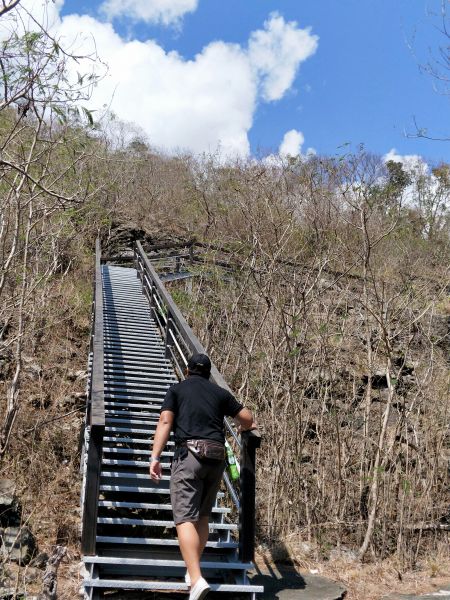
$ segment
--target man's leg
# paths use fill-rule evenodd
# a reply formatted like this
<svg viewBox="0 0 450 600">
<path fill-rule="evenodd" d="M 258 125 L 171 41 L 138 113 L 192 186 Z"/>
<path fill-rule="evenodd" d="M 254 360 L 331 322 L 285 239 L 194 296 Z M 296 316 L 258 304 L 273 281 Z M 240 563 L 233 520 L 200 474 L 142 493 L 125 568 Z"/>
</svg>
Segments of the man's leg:
<svg viewBox="0 0 450 600">
<path fill-rule="evenodd" d="M 200 522 L 184 522 L 176 526 L 181 553 L 191 579 L 191 585 L 194 586 L 197 581 L 201 576 L 200 563 L 200 558 L 204 547 L 203 543 L 204 535 L 204 525 L 200 525 Z M 202 522 L 205 519 L 201 518 Z"/>
<path fill-rule="evenodd" d="M 206 516 L 199 517 L 199 521 L 195 524 L 200 541 L 200 557 L 201 557 L 209 537 L 209 518 Z"/>
</svg>

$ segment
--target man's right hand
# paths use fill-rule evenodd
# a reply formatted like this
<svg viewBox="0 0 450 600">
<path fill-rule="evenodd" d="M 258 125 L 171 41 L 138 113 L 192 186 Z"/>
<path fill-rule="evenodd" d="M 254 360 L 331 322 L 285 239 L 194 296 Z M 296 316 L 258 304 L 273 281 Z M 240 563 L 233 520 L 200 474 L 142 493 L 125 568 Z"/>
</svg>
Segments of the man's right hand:
<svg viewBox="0 0 450 600">
<path fill-rule="evenodd" d="M 162 470 L 161 465 L 159 461 L 152 461 L 150 464 L 150 475 L 152 480 L 157 482 L 161 480 L 161 476 Z"/>
<path fill-rule="evenodd" d="M 243 407 L 238 414 L 234 417 L 234 421 L 238 428 L 238 433 L 243 433 L 241 432 L 257 429 L 257 424 L 253 421 L 253 416 L 250 410 L 244 407 Z"/>
</svg>

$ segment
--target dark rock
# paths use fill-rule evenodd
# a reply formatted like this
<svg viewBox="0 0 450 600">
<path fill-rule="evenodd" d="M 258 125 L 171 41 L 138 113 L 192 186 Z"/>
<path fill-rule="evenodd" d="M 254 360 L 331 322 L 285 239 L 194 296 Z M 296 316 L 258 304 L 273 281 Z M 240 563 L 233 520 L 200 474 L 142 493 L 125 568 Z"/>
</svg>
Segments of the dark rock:
<svg viewBox="0 0 450 600">
<path fill-rule="evenodd" d="M 28 564 L 36 553 L 37 549 L 36 541 L 31 531 L 27 526 L 17 527 L 8 527 L 1 531 L 2 545 L 2 551 L 4 555 L 7 555 L 10 560 L 22 566 Z"/>
<path fill-rule="evenodd" d="M 16 496 L 16 487 L 14 481 L 10 479 L 0 479 L 0 505 L 3 509 L 3 507 L 8 508 L 14 503 Z"/>
<path fill-rule="evenodd" d="M 14 584 L 10 587 L 0 587 L 0 600 L 40 600 L 37 596 L 32 595 L 32 596 L 23 591 L 17 591 Z"/>
<path fill-rule="evenodd" d="M 133 256 L 133 251 L 135 243 L 139 240 L 143 244 L 153 244 L 153 239 L 147 235 L 145 231 L 139 228 L 136 224 L 131 223 L 127 225 L 113 226 L 110 236 L 104 245 L 105 250 L 112 255 L 122 255 L 127 254 L 131 259 Z"/>
<path fill-rule="evenodd" d="M 431 327 L 432 331 L 433 340 L 437 345 L 443 349 L 447 356 L 447 359 L 450 360 L 450 316 L 446 315 L 434 315 L 432 321 Z"/>
<path fill-rule="evenodd" d="M 48 554 L 45 552 L 41 552 L 34 557 L 30 563 L 30 567 L 34 567 L 40 569 L 44 569 L 47 565 L 49 558 Z"/>
<path fill-rule="evenodd" d="M 0 479 L 0 523 L 3 527 L 20 524 L 21 516 L 21 509 L 20 504 L 16 496 L 16 487 L 14 481 L 9 479 Z"/>
<path fill-rule="evenodd" d="M 0 381 L 7 379 L 11 375 L 11 371 L 13 362 L 13 355 L 11 351 L 7 349 L 2 348 L 0 351 Z"/>
<path fill-rule="evenodd" d="M 30 583 L 35 582 L 40 579 L 41 579 L 42 575 L 41 571 L 37 568 L 28 566 L 25 571 L 24 574 L 24 579 L 26 583 Z"/>
<path fill-rule="evenodd" d="M 23 363 L 23 371 L 25 375 L 29 378 L 33 380 L 37 380 L 41 378 L 43 373 L 43 370 L 41 366 L 35 362 L 33 357 L 24 356 L 22 357 Z"/>
<path fill-rule="evenodd" d="M 51 404 L 51 400 L 49 395 L 47 394 L 36 394 L 38 395 L 33 395 L 29 397 L 29 401 L 31 405 L 35 408 L 40 409 L 45 409 L 49 408 Z"/>
<path fill-rule="evenodd" d="M 304 434 L 305 439 L 311 440 L 315 440 L 317 438 L 318 432 L 317 427 L 317 423 L 311 421 L 307 423 L 307 425 Z"/>
<path fill-rule="evenodd" d="M 67 377 L 70 381 L 74 381 L 86 379 L 88 375 L 86 371 L 84 370 L 70 370 L 67 375 Z"/>
<path fill-rule="evenodd" d="M 377 389 L 377 391 L 376 395 L 371 397 L 371 402 L 378 402 L 385 403 L 388 401 L 389 395 L 389 390 L 385 388 L 380 388 L 382 389 Z"/>
<path fill-rule="evenodd" d="M 58 400 L 57 404 L 60 408 L 70 410 L 84 405 L 86 400 L 86 395 L 83 391 L 79 393 L 72 393 Z"/>
<path fill-rule="evenodd" d="M 371 381 L 373 390 L 374 389 L 380 389 L 387 388 L 388 386 L 386 373 L 382 371 L 376 371 L 372 377 L 372 381 Z"/>
<path fill-rule="evenodd" d="M 358 556 L 356 551 L 343 547 L 338 548 L 334 548 L 330 551 L 329 558 L 330 561 L 337 561 L 335 560 L 342 561 L 348 563 L 354 563 L 359 562 Z"/>
</svg>

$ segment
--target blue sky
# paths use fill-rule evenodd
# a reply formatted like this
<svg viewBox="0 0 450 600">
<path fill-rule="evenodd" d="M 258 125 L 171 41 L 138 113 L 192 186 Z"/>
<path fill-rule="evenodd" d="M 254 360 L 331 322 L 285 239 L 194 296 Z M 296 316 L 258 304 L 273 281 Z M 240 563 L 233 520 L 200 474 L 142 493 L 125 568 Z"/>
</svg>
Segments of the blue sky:
<svg viewBox="0 0 450 600">
<path fill-rule="evenodd" d="M 83 29 L 83 15 L 89 15 L 93 36 L 108 21 L 129 52 L 133 44 L 144 52 L 144 45 L 154 41 L 151 54 L 138 60 L 148 61 L 148 72 L 141 69 L 136 72 L 139 90 L 146 72 L 151 80 L 153 69 L 161 69 L 165 74 L 154 78 L 148 99 L 148 110 L 155 113 L 155 121 L 151 122 L 136 111 L 124 110 L 127 103 L 125 95 L 110 105 L 120 117 L 132 121 L 134 112 L 138 124 L 160 147 L 190 147 L 190 137 L 195 138 L 191 150 L 202 150 L 201 137 L 209 137 L 204 149 L 213 150 L 215 138 L 244 154 L 277 151 L 286 133 L 293 130 L 302 134 L 302 153 L 310 146 L 321 154 L 342 153 L 342 145 L 363 143 L 368 150 L 384 155 L 394 147 L 400 155 L 418 154 L 432 161 L 450 160 L 450 143 L 411 138 L 406 135 L 414 132 L 414 119 L 435 134 L 448 133 L 449 99 L 433 90 L 433 80 L 420 72 L 419 63 L 428 60 L 429 47 L 436 49 L 443 41 L 435 27 L 438 23 L 426 11 L 439 8 L 440 0 L 229 0 L 145 0 L 146 5 L 156 4 L 153 16 L 142 10 L 144 0 L 93 2 L 85 0 L 65 0 L 60 12 L 61 21 L 73 29 L 75 13 Z M 277 63 L 272 57 L 270 65 L 261 66 L 261 57 L 266 48 L 259 44 L 260 52 L 248 72 L 258 73 L 257 92 L 247 87 L 242 59 L 254 31 L 273 31 L 268 24 L 276 12 L 283 35 L 289 35 L 288 23 L 296 22 L 289 33 L 307 30 L 310 39 L 317 35 L 316 48 L 290 65 L 293 75 L 292 82 L 279 93 L 267 91 L 267 81 L 283 69 L 286 57 Z M 205 130 L 193 124 L 202 117 L 200 110 L 191 115 L 178 89 L 171 98 L 172 87 L 166 80 L 173 65 L 173 76 L 186 80 L 186 97 L 205 107 Z M 207 58 L 197 74 L 188 75 L 190 68 L 212 43 L 217 51 L 217 69 L 214 69 L 214 55 Z M 223 71 L 229 86 L 223 90 L 216 79 L 211 83 L 212 95 L 208 98 L 208 83 L 203 84 L 196 90 L 192 77 L 210 79 L 210 71 L 218 79 Z M 173 107 L 169 114 L 165 108 L 156 120 L 160 106 L 155 100 L 156 88 L 162 77 L 165 83 L 165 102 Z M 106 39 L 104 48 L 99 34 L 97 48 L 99 55 L 117 62 L 117 52 Z M 180 112 L 185 112 L 190 125 L 178 140 L 168 121 L 175 121 L 179 129 L 184 127 L 176 112 L 178 104 Z M 162 24 L 164 11 L 171 2 L 177 17 Z M 164 64 L 154 62 L 158 49 L 165 53 Z M 158 124 L 165 119 L 168 123 L 167 144 L 164 137 L 164 127 Z M 177 52 L 177 64 L 166 61 L 172 51 Z M 236 60 L 237 81 L 233 80 L 233 60 Z M 225 123 L 227 111 L 235 124 Z M 306 42 L 298 37 L 297 49 Z M 127 86 L 133 86 L 130 70 Z M 232 54 L 235 44 L 242 52 Z M 142 99 L 145 104 L 146 92 L 142 87 Z M 223 96 L 230 94 L 226 102 L 222 104 Z M 124 60 L 121 73 L 127 67 Z M 234 97 L 230 91 L 235 84 Z M 219 114 L 213 114 L 215 105 Z"/>
</svg>

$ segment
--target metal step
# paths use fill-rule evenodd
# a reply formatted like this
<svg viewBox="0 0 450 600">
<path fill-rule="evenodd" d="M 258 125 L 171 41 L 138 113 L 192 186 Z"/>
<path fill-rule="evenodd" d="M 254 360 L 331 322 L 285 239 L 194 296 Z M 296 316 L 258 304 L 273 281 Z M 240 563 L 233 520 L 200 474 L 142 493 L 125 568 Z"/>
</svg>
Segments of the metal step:
<svg viewBox="0 0 450 600">
<path fill-rule="evenodd" d="M 136 319 L 126 314 L 119 315 L 112 316 L 104 315 L 104 328 L 122 328 L 134 331 L 150 331 L 161 335 L 161 331 L 150 316 L 138 319 L 140 320 L 136 323 Z"/>
<path fill-rule="evenodd" d="M 148 439 L 147 440 L 138 438 L 133 438 L 105 436 L 103 439 L 104 442 L 120 443 L 131 444 L 144 445 L 148 447 L 152 445 L 153 441 Z M 174 446 L 176 442 L 168 441 L 166 445 L 170 446 Z"/>
<path fill-rule="evenodd" d="M 139 388 L 155 390 L 166 390 L 174 384 L 174 380 L 169 381 L 162 379 L 149 378 L 140 380 L 135 378 L 125 377 L 118 377 L 115 375 L 108 375 L 104 380 L 106 386 L 110 387 L 115 386 L 124 386 L 127 388 Z"/>
<path fill-rule="evenodd" d="M 115 478 L 131 480 L 141 480 L 149 483 L 153 486 L 158 485 L 154 481 L 150 479 L 150 475 L 148 474 L 133 473 L 129 472 L 105 471 L 102 470 L 101 475 L 101 479 L 115 479 Z M 159 483 L 166 482 L 170 481 L 170 476 L 166 475 L 162 475 Z"/>
<path fill-rule="evenodd" d="M 118 408 L 117 405 L 113 405 L 115 410 L 105 410 L 105 414 L 107 419 L 115 417 L 124 417 L 132 419 L 135 417 L 140 418 L 149 419 L 153 419 L 157 424 L 159 417 L 159 413 L 160 407 L 155 407 L 155 410 L 143 410 L 139 412 L 136 412 Z"/>
<path fill-rule="evenodd" d="M 99 500 L 99 507 L 106 508 L 128 508 L 132 509 L 153 510 L 164 510 L 171 511 L 173 506 L 169 503 L 164 504 L 158 503 L 148 503 L 117 501 L 113 501 Z M 231 509 L 226 507 L 213 507 L 212 512 L 218 514 L 229 514 L 231 511 Z"/>
<path fill-rule="evenodd" d="M 110 353 L 111 354 L 105 354 L 104 359 L 104 366 L 110 370 L 113 369 L 118 371 L 129 370 L 131 371 L 141 369 L 147 372 L 155 370 L 159 372 L 164 372 L 169 369 L 168 361 L 163 357 L 150 357 L 146 355 L 138 358 L 114 354 Z"/>
<path fill-rule="evenodd" d="M 124 398 L 122 399 L 130 398 L 134 400 L 138 400 L 139 399 L 145 401 L 151 400 L 152 395 L 156 395 L 162 397 L 166 395 L 166 391 L 162 390 L 152 390 L 152 393 L 147 394 L 142 390 L 130 390 L 126 388 L 114 388 L 111 390 L 105 390 L 105 398 Z"/>
<path fill-rule="evenodd" d="M 155 349 L 155 351 L 137 352 L 129 351 L 119 347 L 120 348 L 112 348 L 108 351 L 108 355 L 104 357 L 110 362 L 121 362 L 124 357 L 129 361 L 133 363 L 142 363 L 153 366 L 161 364 L 170 368 L 169 359 L 163 355 L 161 357 L 161 349 Z M 118 355 L 120 356 L 120 360 L 118 359 Z"/>
<path fill-rule="evenodd" d="M 149 320 L 148 324 L 144 323 L 140 319 L 140 324 L 138 325 L 133 324 L 133 321 L 128 322 L 124 322 L 122 318 L 113 320 L 109 319 L 104 320 L 104 333 L 117 334 L 121 335 L 123 333 L 130 335 L 145 336 L 149 335 L 153 338 L 162 338 L 160 330 Z"/>
<path fill-rule="evenodd" d="M 106 426 L 105 428 L 105 432 L 129 433 L 138 434 L 148 435 L 150 431 L 151 432 L 154 432 L 156 429 L 156 427 L 149 429 L 127 428 L 129 427 L 116 427 Z"/>
<path fill-rule="evenodd" d="M 125 537 L 121 536 L 97 536 L 96 541 L 101 543 L 131 545 L 160 546 L 172 546 L 179 547 L 178 539 L 160 538 Z M 238 543 L 233 541 L 208 541 L 205 548 L 224 549 L 234 549 L 238 548 Z"/>
<path fill-rule="evenodd" d="M 113 415 L 109 415 L 106 419 L 106 423 L 111 425 L 118 424 L 140 425 L 157 427 L 155 426 L 159 423 L 155 419 L 153 415 L 149 415 L 147 420 L 138 419 L 130 418 L 122 418 L 124 416 L 116 413 Z M 142 414 L 145 416 L 145 413 Z"/>
<path fill-rule="evenodd" d="M 160 373 L 156 372 L 140 375 L 126 372 L 120 373 L 115 370 L 110 372 L 106 369 L 105 374 L 105 381 L 129 382 L 135 384 L 141 383 L 147 385 L 150 383 L 156 383 L 169 386 L 179 381 L 174 377 L 168 377 L 166 373 Z"/>
<path fill-rule="evenodd" d="M 140 338 L 130 335 L 128 336 L 124 335 L 112 334 L 110 335 L 104 335 L 104 341 L 105 347 L 117 346 L 124 350 L 130 349 L 133 350 L 137 350 L 145 354 L 151 352 L 164 351 L 165 347 L 164 343 L 159 336 L 153 339 L 148 336 Z"/>
<path fill-rule="evenodd" d="M 162 366 L 152 367 L 146 367 L 139 365 L 130 364 L 127 362 L 112 364 L 108 360 L 108 363 L 105 362 L 104 367 L 104 373 L 106 377 L 114 374 L 118 377 L 127 377 L 127 376 L 144 379 L 148 377 L 163 378 L 167 378 L 169 381 L 173 377 L 172 372 Z M 178 379 L 174 378 L 173 381 L 178 383 Z"/>
<path fill-rule="evenodd" d="M 152 494 L 169 495 L 170 491 L 168 487 L 166 488 L 154 488 L 138 486 L 125 485 L 114 485 L 100 484 L 100 491 L 111 492 L 129 493 L 138 494 Z"/>
<path fill-rule="evenodd" d="M 173 520 L 157 520 L 145 519 L 121 518 L 99 517 L 96 523 L 102 524 L 122 526 L 126 526 L 133 525 L 131 526 L 153 527 L 174 528 L 175 524 Z M 228 523 L 216 523 L 210 522 L 209 527 L 210 531 L 220 530 L 227 531 L 237 531 L 237 525 Z"/>
<path fill-rule="evenodd" d="M 140 335 L 128 331 L 110 330 L 104 330 L 104 339 L 105 343 L 113 342 L 114 343 L 119 343 L 124 346 L 129 345 L 133 345 L 141 347 L 144 346 L 164 346 L 164 342 L 159 334 L 160 333 L 148 333 Z"/>
<path fill-rule="evenodd" d="M 114 447 L 104 447 L 103 450 L 104 453 L 121 454 L 141 455 L 145 455 L 150 456 L 152 451 L 148 450 L 143 450 L 126 448 Z M 161 454 L 162 457 L 169 456 L 173 456 L 174 452 L 167 451 L 163 451 Z"/>
<path fill-rule="evenodd" d="M 164 354 L 163 349 L 159 350 L 155 348 L 156 349 L 152 350 L 147 349 L 144 353 L 141 349 L 134 349 L 126 348 L 120 345 L 113 345 L 109 344 L 104 346 L 104 352 L 106 355 L 113 356 L 116 360 L 118 355 L 124 359 L 129 359 L 135 358 L 140 359 L 141 362 L 148 361 L 155 359 L 167 360 Z"/>
<path fill-rule="evenodd" d="M 147 581 L 104 579 L 88 579 L 84 581 L 84 587 L 88 588 L 92 587 L 99 588 L 141 590 L 150 590 L 185 591 L 189 589 L 186 583 L 179 583 L 163 581 Z M 265 590 L 262 586 L 239 584 L 235 585 L 227 584 L 218 584 L 210 583 L 211 591 L 216 592 L 241 593 L 246 592 L 261 593 Z"/>
<path fill-rule="evenodd" d="M 145 343 L 138 344 L 130 342 L 129 344 L 121 343 L 117 340 L 111 340 L 105 339 L 104 350 L 108 355 L 113 355 L 117 359 L 118 354 L 122 358 L 128 358 L 139 357 L 151 360 L 155 358 L 165 359 L 165 351 L 164 344 L 143 344 Z"/>
<path fill-rule="evenodd" d="M 114 316 L 116 317 L 120 315 L 120 313 L 126 313 L 129 315 L 133 315 L 137 317 L 151 318 L 151 313 L 149 308 L 142 307 L 138 307 L 133 304 L 128 304 L 115 299 L 111 297 L 104 297 L 103 304 L 104 312 L 110 316 Z"/>
<path fill-rule="evenodd" d="M 183 569 L 187 568 L 183 560 L 166 560 L 156 559 L 134 558 L 115 557 L 103 556 L 87 556 L 83 558 L 85 564 L 131 565 L 169 567 L 178 567 Z M 245 570 L 253 569 L 254 565 L 250 562 L 226 561 L 202 560 L 199 566 L 203 569 Z"/>
<path fill-rule="evenodd" d="M 159 328 L 152 322 L 150 318 L 145 323 L 140 319 L 138 323 L 132 321 L 128 322 L 124 322 L 121 318 L 116 317 L 112 318 L 108 317 L 104 322 L 104 325 L 103 329 L 104 333 L 113 334 L 120 334 L 124 333 L 129 335 L 133 334 L 139 337 L 144 336 L 142 337 L 148 336 L 161 339 L 161 333 Z"/>
<path fill-rule="evenodd" d="M 102 465 L 108 466 L 127 467 L 131 467 L 140 468 L 148 470 L 151 463 L 148 461 L 137 461 L 121 460 L 107 459 L 103 458 Z M 171 463 L 160 462 L 162 470 L 169 470 L 171 467 Z"/>
<path fill-rule="evenodd" d="M 161 407 L 162 402 L 160 400 L 158 404 L 154 401 L 148 402 L 141 404 L 126 403 L 116 402 L 105 402 L 105 407 L 110 407 L 117 408 L 118 410 L 122 409 L 135 408 L 141 408 L 144 410 L 149 411 L 159 412 Z M 112 411 L 107 411 L 110 412 Z M 139 414 L 141 413 L 136 413 Z"/>
<path fill-rule="evenodd" d="M 144 407 L 147 405 L 152 403 L 161 405 L 163 401 L 163 394 L 158 393 L 156 397 L 147 396 L 147 395 L 140 396 L 138 392 L 130 394 L 127 394 L 122 392 L 118 393 L 117 390 L 105 391 L 105 399 L 110 399 L 117 402 L 124 400 L 131 400 L 134 402 L 143 402 L 142 406 Z"/>
<path fill-rule="evenodd" d="M 118 492 L 138 494 L 152 494 L 169 495 L 170 491 L 168 487 L 166 488 L 154 488 L 138 486 L 126 485 L 128 486 L 120 486 L 115 485 L 101 484 L 100 487 L 100 491 L 111 492 Z M 224 495 L 223 492 L 218 492 L 217 498 L 223 498 Z"/>
</svg>

